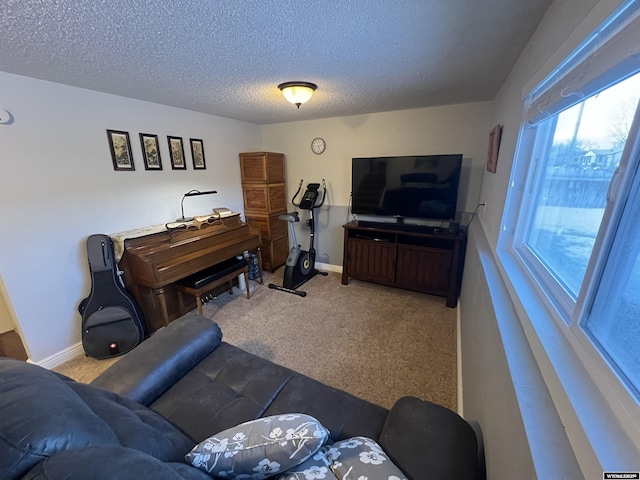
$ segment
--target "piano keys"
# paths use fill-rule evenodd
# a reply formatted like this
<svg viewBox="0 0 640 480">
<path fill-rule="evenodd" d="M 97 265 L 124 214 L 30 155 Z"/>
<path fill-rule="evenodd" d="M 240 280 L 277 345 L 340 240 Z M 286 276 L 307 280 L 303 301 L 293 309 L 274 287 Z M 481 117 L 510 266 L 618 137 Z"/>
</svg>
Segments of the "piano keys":
<svg viewBox="0 0 640 480">
<path fill-rule="evenodd" d="M 124 251 L 118 265 L 123 272 L 122 278 L 128 291 L 133 295 L 143 312 L 150 333 L 181 316 L 189 310 L 195 308 L 195 300 L 191 299 L 185 306 L 184 311 L 180 307 L 177 290 L 174 283 L 183 278 L 247 251 L 257 252 L 261 264 L 260 246 L 261 242 L 260 231 L 241 221 L 239 212 L 231 215 L 218 217 L 214 222 L 191 222 L 179 225 L 174 228 L 124 240 Z"/>
</svg>

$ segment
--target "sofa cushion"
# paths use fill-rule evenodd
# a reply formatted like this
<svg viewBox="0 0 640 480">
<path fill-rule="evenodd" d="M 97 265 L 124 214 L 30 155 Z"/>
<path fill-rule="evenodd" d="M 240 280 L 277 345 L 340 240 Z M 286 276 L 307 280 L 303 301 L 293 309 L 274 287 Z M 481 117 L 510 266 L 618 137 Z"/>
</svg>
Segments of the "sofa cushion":
<svg viewBox="0 0 640 480">
<path fill-rule="evenodd" d="M 0 419 L 0 470 L 6 479 L 20 478 L 35 465 L 45 458 L 64 450 L 92 446 L 118 445 L 118 438 L 109 426 L 87 406 L 80 396 L 71 389 L 68 383 L 52 372 L 32 364 L 4 358 L 0 358 Z"/>
<path fill-rule="evenodd" d="M 243 423 L 219 433 L 198 444 L 185 458 L 190 463 L 213 476 L 232 478 L 250 476 L 257 479 L 269 477 L 302 463 L 317 451 L 327 440 L 329 433 L 315 418 L 302 414 L 288 414 L 263 418 Z"/>
<path fill-rule="evenodd" d="M 320 421 L 331 433 L 331 441 L 333 442 L 359 435 L 378 439 L 389 411 L 384 408 L 300 374 L 296 374 L 281 390 L 264 414 L 273 415 L 295 411 L 307 413 Z"/>
<path fill-rule="evenodd" d="M 120 445 L 133 448 L 164 461 L 180 462 L 194 444 L 192 440 L 152 410 L 125 398 L 89 385 L 81 384 L 38 366 L 9 359 L 0 359 L 0 440 L 0 471 L 7 472 L 6 478 L 19 478 L 40 461 L 61 451 L 94 446 Z"/>
<path fill-rule="evenodd" d="M 385 422 L 388 410 L 278 365 L 222 341 L 217 348 L 153 403 L 149 406 L 184 431 L 197 443 L 210 436 L 212 432 L 218 432 L 243 422 L 266 416 L 285 414 L 292 412 L 304 412 L 319 420 L 331 433 L 332 442 L 359 435 L 377 439 Z"/>
<path fill-rule="evenodd" d="M 272 401 L 295 373 L 288 369 L 277 365 L 223 342 L 217 348 L 152 404 L 151 408 L 186 432 L 193 440 L 193 444 L 200 442 L 212 434 L 232 427 L 240 423 L 261 417 Z"/>
<path fill-rule="evenodd" d="M 173 462 L 182 462 L 186 453 L 193 447 L 194 443 L 191 439 L 155 412 L 138 403 L 110 392 L 87 385 L 73 382 L 69 387 L 78 394 L 89 408 L 99 417 L 105 421 L 116 436 L 119 444 L 148 454 L 162 461 Z"/>
<path fill-rule="evenodd" d="M 42 461 L 24 476 L 21 480 L 112 480 L 116 478 L 120 480 L 138 480 L 142 479 L 165 480 L 211 480 L 209 476 L 197 469 L 183 463 L 164 463 L 150 456 L 138 451 L 124 447 L 116 446 L 105 446 L 103 447 L 89 447 L 64 451 Z"/>
<path fill-rule="evenodd" d="M 208 437 L 213 432 L 218 432 L 243 422 L 265 416 L 297 412 L 304 412 L 318 419 L 331 433 L 331 441 L 337 441 L 361 434 L 377 441 L 388 414 L 388 410 L 305 376 L 224 342 L 218 343 L 221 335 L 216 324 L 196 314 L 188 314 L 155 333 L 152 337 L 121 359 L 98 379 L 92 383 L 136 399 L 144 404 L 151 397 L 150 407 L 190 436 L 194 444 Z M 176 349 L 183 357 L 183 352 L 188 352 L 192 343 L 199 347 L 203 343 L 214 345 L 203 358 L 197 353 L 198 362 L 188 370 L 181 368 L 180 374 L 164 379 L 153 388 L 153 395 L 136 395 L 138 381 L 147 382 L 147 376 L 157 377 L 156 370 L 164 370 L 165 362 L 158 361 L 162 368 L 154 367 L 149 374 L 147 365 L 150 358 L 162 358 L 169 349 L 168 357 L 173 357 Z M 133 385 L 126 392 L 118 388 L 121 383 Z M 201 342 L 199 338 L 213 335 L 212 340 Z M 182 331 L 188 329 L 190 333 L 185 341 Z M 143 358 L 135 357 L 139 352 L 144 353 Z"/>
</svg>

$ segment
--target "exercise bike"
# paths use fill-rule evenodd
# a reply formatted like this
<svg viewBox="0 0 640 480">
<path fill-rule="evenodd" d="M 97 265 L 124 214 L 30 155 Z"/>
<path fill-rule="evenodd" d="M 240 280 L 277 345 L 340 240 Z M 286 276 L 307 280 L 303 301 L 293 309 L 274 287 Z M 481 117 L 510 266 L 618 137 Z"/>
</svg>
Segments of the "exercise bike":
<svg viewBox="0 0 640 480">
<path fill-rule="evenodd" d="M 326 184 L 323 178 L 322 183 L 322 192 L 319 191 L 320 183 L 309 183 L 299 203 L 295 203 L 304 181 L 300 181 L 298 189 L 292 199 L 292 204 L 302 210 L 310 211 L 310 218 L 305 222 L 310 228 L 310 245 L 308 251 L 302 250 L 301 246 L 297 243 L 297 239 L 294 224 L 300 221 L 297 211 L 279 215 L 280 219 L 288 222 L 289 232 L 292 247 L 286 262 L 282 286 L 271 283 L 267 286 L 271 289 L 275 289 L 298 295 L 302 297 L 306 296 L 306 292 L 296 289 L 318 274 L 326 276 L 328 272 L 322 272 L 315 269 L 315 262 L 316 252 L 314 246 L 314 233 L 315 227 L 314 210 L 322 206 L 326 196 Z"/>
</svg>

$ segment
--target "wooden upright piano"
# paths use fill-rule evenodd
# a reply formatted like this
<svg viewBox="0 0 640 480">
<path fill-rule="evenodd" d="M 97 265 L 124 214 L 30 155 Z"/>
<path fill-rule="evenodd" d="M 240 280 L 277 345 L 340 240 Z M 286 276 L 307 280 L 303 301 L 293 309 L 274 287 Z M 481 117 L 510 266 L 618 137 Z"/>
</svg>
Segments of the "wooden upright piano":
<svg viewBox="0 0 640 480">
<path fill-rule="evenodd" d="M 118 260 L 125 286 L 134 297 L 143 312 L 150 333 L 184 314 L 178 302 L 178 293 L 174 285 L 176 281 L 247 251 L 256 252 L 261 263 L 260 247 L 261 240 L 259 231 L 240 220 L 239 213 L 230 213 L 230 215 L 214 217 L 211 221 L 190 222 L 155 232 L 126 238 L 128 231 L 118 235 L 124 236 L 122 257 Z M 195 308 L 195 302 L 192 298 L 185 308 L 186 310 Z M 118 241 L 114 238 L 118 256 Z"/>
</svg>

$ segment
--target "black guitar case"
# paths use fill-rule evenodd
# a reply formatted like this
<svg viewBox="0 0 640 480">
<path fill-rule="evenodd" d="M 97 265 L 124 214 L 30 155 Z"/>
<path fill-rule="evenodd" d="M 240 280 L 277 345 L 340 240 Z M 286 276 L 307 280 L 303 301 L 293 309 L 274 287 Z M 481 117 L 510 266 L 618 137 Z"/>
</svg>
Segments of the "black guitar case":
<svg viewBox="0 0 640 480">
<path fill-rule="evenodd" d="M 83 347 L 86 355 L 98 359 L 105 359 L 126 353 L 143 341 L 145 337 L 145 323 L 136 302 L 123 285 L 118 274 L 117 262 L 115 261 L 113 243 L 108 235 L 97 234 L 87 237 L 87 250 L 89 266 L 92 277 L 92 286 L 90 295 L 81 301 L 78 310 L 82 317 L 82 337 Z"/>
</svg>

